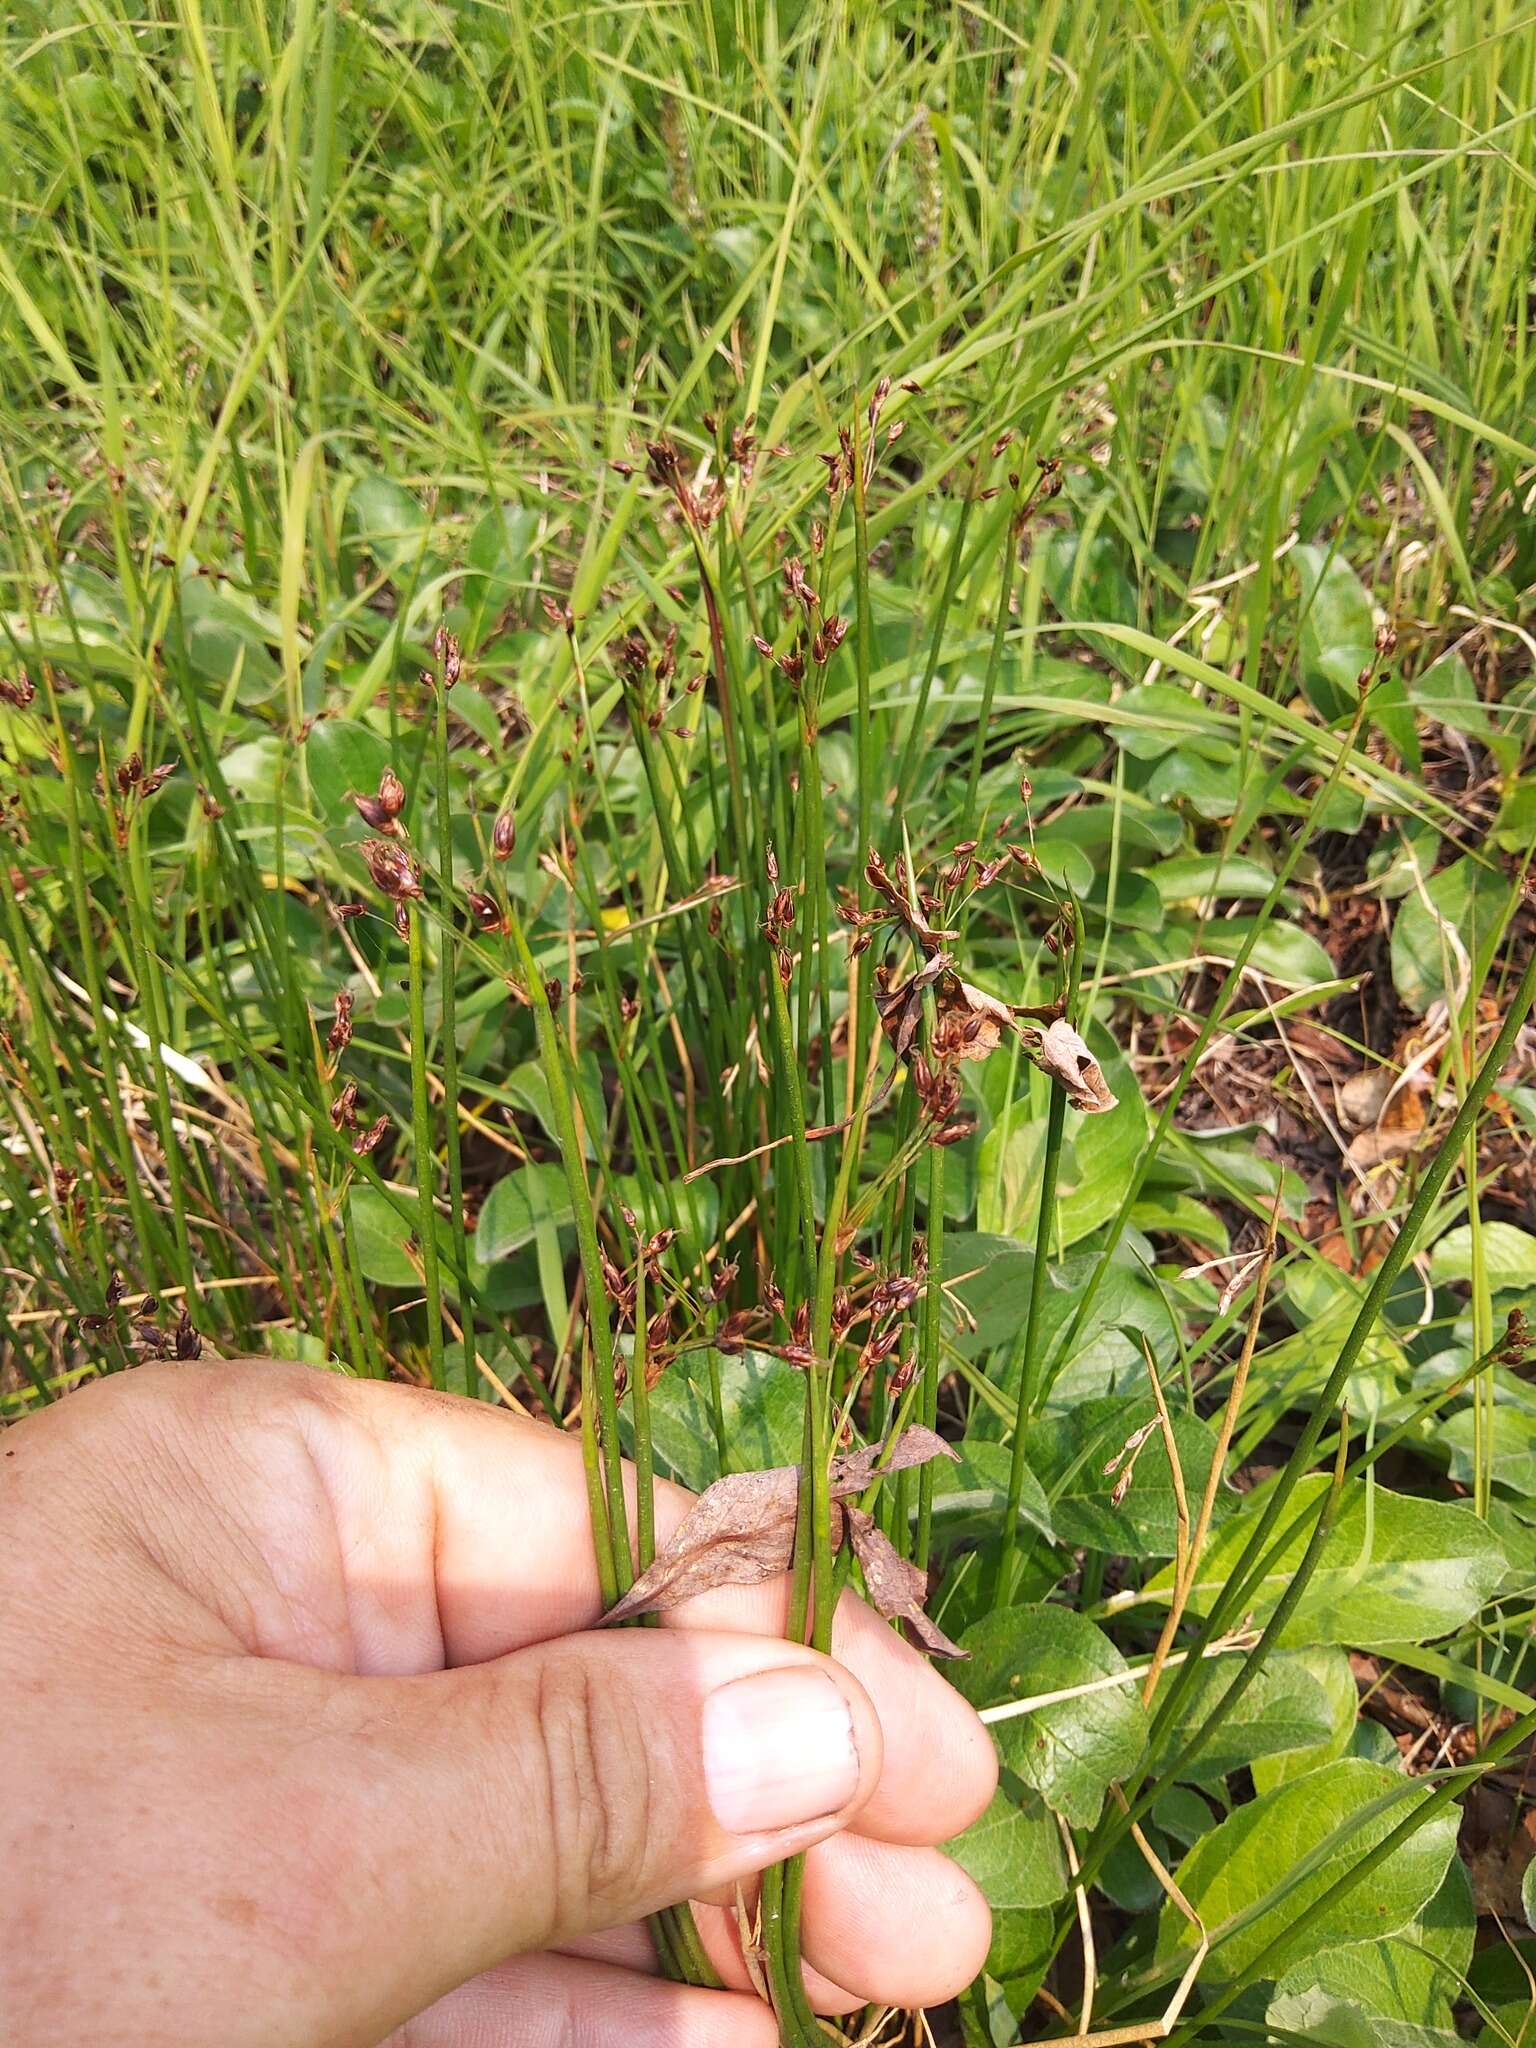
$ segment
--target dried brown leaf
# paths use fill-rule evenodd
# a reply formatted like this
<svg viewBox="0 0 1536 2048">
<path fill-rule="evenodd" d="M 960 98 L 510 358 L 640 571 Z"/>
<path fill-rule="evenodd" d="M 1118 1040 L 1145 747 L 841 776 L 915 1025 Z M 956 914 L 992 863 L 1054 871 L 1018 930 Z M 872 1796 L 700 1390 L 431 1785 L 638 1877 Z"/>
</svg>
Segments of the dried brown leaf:
<svg viewBox="0 0 1536 2048">
<path fill-rule="evenodd" d="M 886 1620 L 904 1620 L 923 1647 L 934 1655 L 962 1659 L 968 1655 L 926 1616 L 923 1605 L 927 1592 L 926 1573 L 899 1555 L 871 1516 L 852 1504 L 844 1506 L 852 1545 L 859 1562 L 871 1602 Z"/>
<path fill-rule="evenodd" d="M 841 1499 L 864 1490 L 871 1482 L 877 1472 L 894 1472 L 919 1466 L 937 1456 L 944 1456 L 958 1463 L 958 1453 L 943 1439 L 923 1425 L 911 1425 L 894 1443 L 865 1446 L 833 1461 L 830 1470 L 830 1490 L 834 1498 Z"/>
<path fill-rule="evenodd" d="M 1072 1105 L 1088 1113 L 1103 1113 L 1116 1107 L 1117 1099 L 1108 1086 L 1098 1062 L 1079 1033 L 1063 1019 L 1057 1018 L 1044 1032 L 1035 1057 L 1040 1068 L 1064 1088 Z"/>
<path fill-rule="evenodd" d="M 784 1573 L 790 1565 L 799 1486 L 798 1467 L 785 1467 L 725 1476 L 707 1488 L 649 1567 L 608 1614 L 609 1621 L 622 1620 L 654 1610 L 668 1608 L 721 1585 L 753 1585 Z"/>
<path fill-rule="evenodd" d="M 605 1617 L 614 1622 L 674 1606 L 719 1586 L 759 1584 L 788 1570 L 791 1562 L 800 1484 L 800 1468 L 790 1466 L 726 1476 L 707 1487 L 651 1564 Z M 908 1469 L 941 1454 L 954 1459 L 955 1452 L 932 1431 L 915 1424 L 891 1445 L 869 1445 L 831 1462 L 830 1492 L 835 1501 L 863 1491 L 877 1472 Z"/>
</svg>

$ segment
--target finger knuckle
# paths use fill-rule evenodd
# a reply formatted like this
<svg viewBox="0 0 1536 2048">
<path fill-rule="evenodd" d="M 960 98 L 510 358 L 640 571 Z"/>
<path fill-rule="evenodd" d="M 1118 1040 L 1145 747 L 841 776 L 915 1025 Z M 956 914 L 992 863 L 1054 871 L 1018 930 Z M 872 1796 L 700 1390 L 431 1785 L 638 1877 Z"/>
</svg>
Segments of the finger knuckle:
<svg viewBox="0 0 1536 2048">
<path fill-rule="evenodd" d="M 550 1904 L 554 1935 L 566 1928 L 597 1925 L 627 1912 L 650 1839 L 654 1800 L 653 1765 L 636 1700 L 615 1673 L 596 1673 L 584 1659 L 553 1657 L 541 1666 L 534 1705 L 541 1767 L 544 1834 L 550 1846 Z"/>
</svg>

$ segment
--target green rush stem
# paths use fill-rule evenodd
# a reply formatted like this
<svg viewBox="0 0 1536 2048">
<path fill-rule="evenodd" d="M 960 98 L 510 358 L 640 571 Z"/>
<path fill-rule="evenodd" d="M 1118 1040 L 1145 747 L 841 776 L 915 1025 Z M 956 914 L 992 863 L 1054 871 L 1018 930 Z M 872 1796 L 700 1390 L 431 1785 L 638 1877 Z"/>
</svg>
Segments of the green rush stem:
<svg viewBox="0 0 1536 2048">
<path fill-rule="evenodd" d="M 1025 1474 L 1028 1421 L 1034 1396 L 1038 1357 L 1038 1341 L 1055 1221 L 1056 1202 L 1067 1102 L 1065 1091 L 1059 1084 L 1051 1085 L 1040 1187 L 1034 1258 L 1020 1362 L 1020 1380 L 1011 1452 L 1009 1486 L 998 1568 L 998 1605 L 1009 1605 L 1016 1575 L 1017 1527 Z M 1075 1026 L 1084 932 L 1080 905 L 1073 899 L 1073 942 L 1067 954 L 1064 1016 Z"/>
<path fill-rule="evenodd" d="M 779 1069 L 791 1119 L 791 1152 L 795 1177 L 802 1252 L 805 1260 L 807 1278 L 815 1274 L 817 1265 L 817 1245 L 812 1174 L 802 1092 L 786 991 L 775 961 L 770 960 L 768 969 L 775 1028 L 775 1040 Z"/>
<path fill-rule="evenodd" d="M 808 1618 L 814 1613 L 813 1644 L 825 1651 L 831 1634 L 833 1566 L 830 1538 L 828 1369 L 812 1366 L 805 1373 L 804 1450 L 791 1577 L 787 1635 L 803 1642 Z M 769 1975 L 785 2048 L 819 2048 L 826 2038 L 811 2013 L 802 1985 L 799 1927 L 800 1878 L 797 1860 L 764 1873 L 763 1918 Z M 807 1280 L 820 1282 L 810 1154 L 787 992 L 775 961 L 769 959 L 768 972 L 774 1017 L 777 1063 L 789 1110 L 801 1243 Z M 835 1263 L 835 1251 L 827 1250 L 824 1232 L 823 1254 Z"/>
<path fill-rule="evenodd" d="M 197 1290 L 187 1216 L 186 1193 L 163 1048 L 169 1031 L 161 1011 L 149 943 L 144 926 L 144 914 L 132 868 L 132 854 L 126 852 L 124 902 L 129 956 L 150 1044 L 145 1055 L 152 1076 L 157 1128 L 171 1201 L 174 1238 L 179 1262 L 178 1278 L 186 1289 L 186 1306 L 189 1312 Z"/>
<path fill-rule="evenodd" d="M 413 1130 L 420 1223 L 419 1230 L 425 1292 L 428 1350 L 433 1387 L 446 1389 L 436 1208 L 432 1184 L 435 1165 L 426 1074 L 425 972 L 422 935 L 423 915 L 419 902 L 411 902 L 408 913 L 410 1054 Z"/>
<path fill-rule="evenodd" d="M 986 740 L 1010 619 L 1010 604 L 1017 567 L 1021 529 L 1019 487 L 1015 485 L 1013 506 L 1006 522 L 997 611 L 973 743 L 959 837 L 963 841 L 974 835 L 976 804 Z"/>
<path fill-rule="evenodd" d="M 871 709 L 872 625 L 869 571 L 869 541 L 861 424 L 863 414 L 855 395 L 853 427 L 854 473 L 852 491 L 854 514 L 854 562 L 855 622 L 854 649 L 857 713 L 857 827 L 856 866 L 859 871 L 860 903 L 866 901 L 870 889 L 861 872 L 870 847 L 871 820 L 875 769 Z"/>
<path fill-rule="evenodd" d="M 1183 1094 L 1236 993 L 1259 936 L 1277 906 L 1310 838 L 1311 829 L 1351 756 L 1365 716 L 1367 693 L 1363 692 L 1346 738 L 1299 824 L 1269 892 L 1238 948 L 1162 1107 L 1156 1126 L 1136 1159 L 1098 1259 L 1062 1341 L 1062 1355 L 1068 1355 L 1096 1299 L 1153 1160 L 1160 1157 Z"/>
<path fill-rule="evenodd" d="M 655 1555 L 654 1498 L 654 1466 L 648 1384 L 648 1343 L 644 1256 L 637 1250 L 635 1319 L 631 1371 L 636 1501 L 636 1554 L 639 1571 L 644 1571 Z M 685 1902 L 651 1916 L 650 1926 L 664 1973 L 675 1981 L 718 1989 L 721 1982 L 702 1946 L 690 1907 Z"/>
<path fill-rule="evenodd" d="M 456 989 L 458 951 L 451 910 L 453 885 L 452 824 L 449 800 L 447 690 L 440 681 L 436 691 L 435 746 L 436 800 L 440 885 L 445 893 L 445 908 L 439 934 L 442 1075 L 445 1119 L 444 1137 L 448 1179 L 450 1247 L 459 1300 L 465 1392 L 477 1399 L 479 1390 L 474 1333 L 474 1304 L 469 1282 L 467 1237 L 465 1231 L 459 1112 L 459 1085 L 456 1028 Z"/>
<path fill-rule="evenodd" d="M 654 1460 L 648 1386 L 648 1338 L 646 1296 L 646 1268 L 642 1247 L 636 1254 L 634 1329 L 631 1362 L 631 1389 L 636 1497 L 636 1555 L 638 1570 L 643 1573 L 653 1559 L 655 1551 L 654 1506 Z"/>
<path fill-rule="evenodd" d="M 545 986 L 517 914 L 508 901 L 506 912 L 509 932 L 522 969 L 527 997 L 533 1012 L 541 1062 L 549 1092 L 559 1148 L 571 1197 L 591 1335 L 592 1373 L 596 1402 L 598 1444 L 615 1582 L 619 1593 L 627 1591 L 634 1577 L 624 1494 L 613 1337 L 590 1187 L 573 1111 L 574 1077 L 568 1072 L 562 1043 L 551 1012 Z M 584 1395 L 584 1424 L 592 1409 Z"/>
<path fill-rule="evenodd" d="M 153 1259 L 163 1238 L 144 1198 L 136 1158 L 126 1125 L 118 1082 L 118 1065 L 105 1014 L 100 958 L 91 919 L 77 781 L 78 762 L 68 737 L 49 671 L 44 666 L 43 673 L 62 776 L 69 861 L 69 880 L 79 936 L 82 981 L 86 987 L 111 1132 L 142 1258 Z M 153 1267 L 144 1274 L 154 1291 Z"/>
<path fill-rule="evenodd" d="M 891 811 L 893 827 L 900 822 L 920 739 L 925 730 L 927 711 L 948 617 L 962 575 L 965 553 L 965 540 L 984 467 L 984 451 L 977 450 L 950 549 L 944 584 L 935 613 L 923 674 L 903 748 L 896 780 L 896 796 Z"/>
<path fill-rule="evenodd" d="M 947 1147 L 933 1142 L 929 1146 L 926 1209 L 928 1267 L 920 1341 L 921 1355 L 921 1420 L 930 1429 L 936 1428 L 941 1367 L 941 1331 L 945 1164 Z M 920 1572 L 927 1569 L 931 1547 L 933 1489 L 935 1473 L 932 1459 L 918 1470 L 917 1525 L 913 1560 Z"/>
<path fill-rule="evenodd" d="M 751 859 L 751 842 L 748 831 L 731 667 L 727 652 L 723 620 L 700 534 L 690 527 L 708 625 L 726 761 L 728 784 L 728 801 L 738 872 L 746 874 Z M 743 941 L 751 944 L 750 918 L 743 902 Z"/>
<path fill-rule="evenodd" d="M 592 1371 L 590 1347 L 583 1347 L 581 1401 L 581 1443 L 590 1519 L 602 1601 L 605 1610 L 615 1604 L 619 1596 L 614 1551 L 609 1525 L 609 1512 L 594 1420 L 595 1406 L 591 1383 Z"/>
</svg>

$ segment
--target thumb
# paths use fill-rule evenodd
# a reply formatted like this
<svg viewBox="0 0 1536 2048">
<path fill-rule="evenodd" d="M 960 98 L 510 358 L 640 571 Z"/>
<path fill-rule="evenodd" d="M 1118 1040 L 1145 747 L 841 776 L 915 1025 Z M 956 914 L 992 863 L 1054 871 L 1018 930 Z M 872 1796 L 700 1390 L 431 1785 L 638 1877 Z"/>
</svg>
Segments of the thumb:
<svg viewBox="0 0 1536 2048">
<path fill-rule="evenodd" d="M 347 1680 L 329 1715 L 358 1720 L 346 1785 L 331 1788 L 356 1814 L 330 1813 L 370 1872 L 367 1970 L 390 1977 L 403 2014 L 512 1953 L 549 1948 L 741 1879 L 838 1831 L 865 1804 L 880 1776 L 883 1740 L 874 1707 L 845 1668 L 797 1644 L 716 1632 L 628 1630 L 565 1637 L 481 1666 L 416 1678 Z"/>
</svg>

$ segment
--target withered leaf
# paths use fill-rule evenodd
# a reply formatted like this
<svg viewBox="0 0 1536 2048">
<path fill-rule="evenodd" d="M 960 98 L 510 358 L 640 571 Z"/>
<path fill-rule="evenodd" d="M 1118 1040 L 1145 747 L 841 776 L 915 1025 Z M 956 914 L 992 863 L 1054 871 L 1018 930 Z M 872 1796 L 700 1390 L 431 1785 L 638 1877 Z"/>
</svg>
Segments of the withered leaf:
<svg viewBox="0 0 1536 2048">
<path fill-rule="evenodd" d="M 830 1491 L 834 1498 L 841 1499 L 864 1490 L 871 1482 L 877 1470 L 892 1472 L 913 1468 L 941 1455 L 958 1462 L 958 1453 L 943 1439 L 923 1425 L 910 1425 L 893 1444 L 869 1445 L 833 1460 L 830 1469 Z"/>
<path fill-rule="evenodd" d="M 903 982 L 891 990 L 876 990 L 874 1001 L 883 1032 L 892 1046 L 898 1060 L 904 1060 L 917 1033 L 922 1014 L 921 992 L 947 973 L 952 964 L 950 955 L 937 951 Z"/>
<path fill-rule="evenodd" d="M 615 1621 L 674 1606 L 720 1585 L 754 1585 L 786 1572 L 791 1562 L 799 1483 L 797 1466 L 724 1476 L 706 1489 L 650 1565 L 606 1618 Z"/>
<path fill-rule="evenodd" d="M 905 1620 L 922 1646 L 932 1654 L 952 1658 L 964 1658 L 969 1654 L 960 1648 L 927 1616 L 922 1605 L 927 1593 L 926 1573 L 900 1556 L 870 1515 L 850 1504 L 843 1506 L 853 1548 L 860 1564 L 871 1602 L 886 1620 Z"/>
<path fill-rule="evenodd" d="M 1102 1113 L 1117 1107 L 1117 1098 L 1109 1088 L 1100 1067 L 1083 1038 L 1063 1019 L 1057 1018 L 1044 1032 L 1035 1056 L 1041 1070 L 1061 1084 L 1073 1106 L 1088 1113 Z"/>
<path fill-rule="evenodd" d="M 790 1466 L 726 1476 L 706 1488 L 652 1563 L 605 1617 L 611 1622 L 673 1607 L 718 1586 L 759 1584 L 788 1570 L 791 1562 L 800 1483 L 800 1467 Z M 869 1445 L 831 1462 L 829 1490 L 836 1501 L 861 1492 L 870 1483 L 884 1454 L 883 1470 L 894 1471 L 919 1465 L 938 1455 L 957 1455 L 934 1432 L 915 1424 L 891 1445 Z"/>
</svg>

